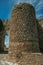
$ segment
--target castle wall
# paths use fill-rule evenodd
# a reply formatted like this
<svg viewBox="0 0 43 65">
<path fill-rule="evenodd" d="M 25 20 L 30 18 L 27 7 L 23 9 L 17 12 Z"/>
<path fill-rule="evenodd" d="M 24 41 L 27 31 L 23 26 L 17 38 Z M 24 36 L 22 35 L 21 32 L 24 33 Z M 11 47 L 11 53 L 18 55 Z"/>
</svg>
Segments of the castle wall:
<svg viewBox="0 0 43 65">
<path fill-rule="evenodd" d="M 38 33 L 39 43 L 39 47 L 41 52 L 43 53 L 43 19 L 38 19 L 37 22 Z"/>
<path fill-rule="evenodd" d="M 37 27 L 36 20 L 34 7 L 28 4 L 24 3 L 24 4 L 17 5 L 12 11 L 12 16 L 11 14 L 12 18 L 11 16 L 11 22 L 10 35 L 10 41 L 9 52 L 9 56 L 13 57 L 12 56 L 14 57 L 12 58 L 17 57 L 15 58 L 20 57 L 21 57 L 22 53 L 25 52 L 23 53 L 28 52 L 28 53 L 31 52 L 39 52 L 39 43 L 38 36 Z"/>
</svg>

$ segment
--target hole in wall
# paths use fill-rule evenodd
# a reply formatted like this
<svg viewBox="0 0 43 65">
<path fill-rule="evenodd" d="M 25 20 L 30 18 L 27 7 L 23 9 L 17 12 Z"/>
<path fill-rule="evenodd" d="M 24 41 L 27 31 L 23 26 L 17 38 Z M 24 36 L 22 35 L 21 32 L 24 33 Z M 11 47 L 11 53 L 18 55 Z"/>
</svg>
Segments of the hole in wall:
<svg viewBox="0 0 43 65">
<path fill-rule="evenodd" d="M 8 52 L 9 44 L 10 36 L 11 35 L 6 34 L 5 37 L 4 46 L 4 50 L 7 54 Z"/>
</svg>

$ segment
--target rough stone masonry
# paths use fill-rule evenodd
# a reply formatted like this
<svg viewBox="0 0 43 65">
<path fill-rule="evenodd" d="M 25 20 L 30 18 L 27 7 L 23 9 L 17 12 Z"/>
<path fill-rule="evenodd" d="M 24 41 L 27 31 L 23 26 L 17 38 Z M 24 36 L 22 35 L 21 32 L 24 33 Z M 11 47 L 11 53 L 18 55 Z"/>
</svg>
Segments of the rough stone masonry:
<svg viewBox="0 0 43 65">
<path fill-rule="evenodd" d="M 34 52 L 32 53 L 37 52 L 39 52 L 39 41 L 38 37 L 37 24 L 35 14 L 35 10 L 33 6 L 29 4 L 25 3 L 21 3 L 23 4 L 20 4 L 14 7 L 12 11 L 11 17 L 11 21 L 10 34 L 10 40 L 9 53 L 9 57 L 12 58 L 10 57 L 15 58 L 17 58 L 14 60 L 17 60 L 18 58 L 18 60 L 22 57 L 23 53 L 29 53 Z"/>
</svg>

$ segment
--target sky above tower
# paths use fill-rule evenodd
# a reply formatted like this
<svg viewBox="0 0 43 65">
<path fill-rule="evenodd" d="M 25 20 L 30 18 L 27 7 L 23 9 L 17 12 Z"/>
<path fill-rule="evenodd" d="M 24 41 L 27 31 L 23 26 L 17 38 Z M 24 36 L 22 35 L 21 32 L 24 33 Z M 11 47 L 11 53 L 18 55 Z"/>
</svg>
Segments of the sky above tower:
<svg viewBox="0 0 43 65">
<path fill-rule="evenodd" d="M 14 5 L 18 4 L 22 2 L 25 2 L 31 4 L 35 7 L 36 13 L 36 17 L 39 18 L 43 18 L 43 0 L 0 0 L 0 18 L 3 19 L 10 19 L 11 15 L 11 13 L 13 6 L 16 6 Z"/>
</svg>

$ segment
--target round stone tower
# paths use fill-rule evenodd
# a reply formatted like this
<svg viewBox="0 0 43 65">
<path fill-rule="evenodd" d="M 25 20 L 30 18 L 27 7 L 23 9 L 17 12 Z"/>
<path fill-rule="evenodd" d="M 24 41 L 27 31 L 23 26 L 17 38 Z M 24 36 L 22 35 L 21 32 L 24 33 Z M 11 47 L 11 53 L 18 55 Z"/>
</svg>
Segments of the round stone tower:
<svg viewBox="0 0 43 65">
<path fill-rule="evenodd" d="M 4 36 L 5 38 L 4 33 L 4 26 L 1 19 L 0 20 L 0 52 L 3 52 L 4 50 Z"/>
<path fill-rule="evenodd" d="M 14 7 L 16 8 L 13 8 L 11 16 L 13 16 L 11 18 L 11 22 L 10 35 L 11 35 L 10 38 L 10 42 L 9 51 L 9 55 L 13 56 L 14 57 L 19 57 L 20 58 L 23 53 L 28 52 L 28 53 L 33 52 L 38 52 L 39 50 L 39 45 L 38 38 L 37 25 L 36 20 L 34 7 L 32 5 L 25 3 L 21 3 L 23 4 L 20 4 L 16 6 Z"/>
</svg>

